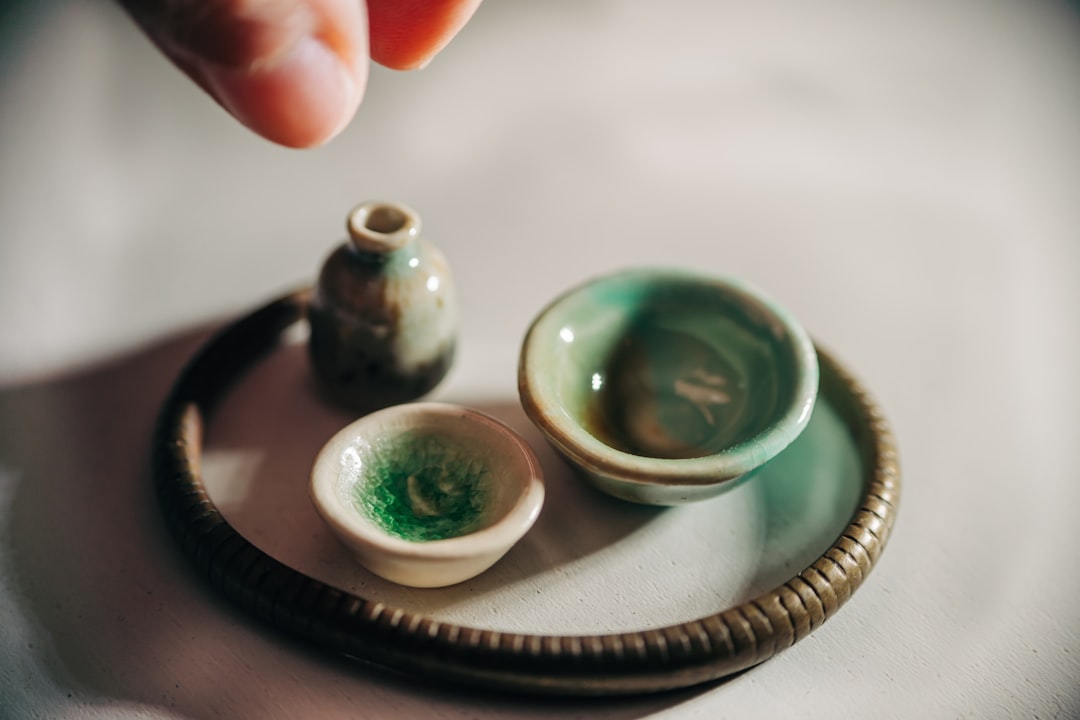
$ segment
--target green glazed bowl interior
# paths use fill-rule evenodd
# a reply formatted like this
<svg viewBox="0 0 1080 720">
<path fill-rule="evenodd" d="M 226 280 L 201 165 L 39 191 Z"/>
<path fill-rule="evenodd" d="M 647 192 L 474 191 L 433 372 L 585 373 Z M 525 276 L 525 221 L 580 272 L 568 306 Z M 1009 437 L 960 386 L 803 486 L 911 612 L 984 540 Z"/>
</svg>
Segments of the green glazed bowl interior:
<svg viewBox="0 0 1080 720">
<path fill-rule="evenodd" d="M 738 281 L 679 270 L 640 269 L 627 271 L 588 282 L 559 297 L 536 319 L 523 344 L 519 372 L 519 388 L 526 413 L 558 449 L 605 490 L 634 501 L 666 504 L 709 496 L 768 461 L 794 440 L 808 423 L 818 388 L 817 356 L 810 338 L 792 316 L 756 290 Z"/>
<path fill-rule="evenodd" d="M 541 511 L 545 494 L 542 470 L 531 448 L 515 431 L 496 419 L 469 408 L 444 403 L 418 402 L 397 405 L 366 415 L 337 432 L 320 451 L 312 467 L 310 491 L 313 504 L 330 529 L 369 571 L 393 582 L 414 587 L 443 587 L 471 578 L 493 565 L 530 529 Z"/>
</svg>

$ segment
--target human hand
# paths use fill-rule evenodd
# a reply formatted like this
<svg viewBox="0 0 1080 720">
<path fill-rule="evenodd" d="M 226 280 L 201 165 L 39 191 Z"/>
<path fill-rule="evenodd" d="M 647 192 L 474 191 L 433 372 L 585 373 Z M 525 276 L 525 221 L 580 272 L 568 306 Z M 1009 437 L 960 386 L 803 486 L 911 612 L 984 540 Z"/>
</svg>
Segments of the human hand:
<svg viewBox="0 0 1080 720">
<path fill-rule="evenodd" d="M 421 68 L 450 41 L 475 12 L 480 0 L 355 0 L 119 0 L 163 53 L 246 127 L 274 142 L 291 147 L 310 147 L 326 143 L 349 123 L 361 102 L 367 82 L 369 59 L 396 70 Z"/>
</svg>

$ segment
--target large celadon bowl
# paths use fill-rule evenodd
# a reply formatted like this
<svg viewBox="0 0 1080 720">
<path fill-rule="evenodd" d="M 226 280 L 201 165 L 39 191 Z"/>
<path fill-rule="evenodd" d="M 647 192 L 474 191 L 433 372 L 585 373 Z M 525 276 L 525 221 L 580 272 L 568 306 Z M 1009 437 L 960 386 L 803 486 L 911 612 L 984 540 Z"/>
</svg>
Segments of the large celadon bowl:
<svg viewBox="0 0 1080 720">
<path fill-rule="evenodd" d="M 682 269 L 632 269 L 586 282 L 555 299 L 533 322 L 522 345 L 518 375 L 519 393 L 527 415 L 563 456 L 600 489 L 622 499 L 645 504 L 669 505 L 705 499 L 731 489 L 789 445 L 809 423 L 818 389 L 818 365 L 814 345 L 796 318 L 758 290 L 743 282 Z"/>
</svg>

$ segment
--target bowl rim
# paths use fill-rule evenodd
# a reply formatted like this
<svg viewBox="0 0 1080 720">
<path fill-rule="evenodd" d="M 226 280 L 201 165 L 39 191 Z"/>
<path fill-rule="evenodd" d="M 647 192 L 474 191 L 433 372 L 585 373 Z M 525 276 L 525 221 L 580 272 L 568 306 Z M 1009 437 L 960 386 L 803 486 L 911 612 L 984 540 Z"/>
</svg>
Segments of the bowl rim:
<svg viewBox="0 0 1080 720">
<path fill-rule="evenodd" d="M 623 482 L 645 485 L 682 486 L 717 485 L 734 480 L 759 467 L 783 450 L 804 430 L 810 419 L 818 392 L 819 372 L 816 349 L 808 333 L 792 314 L 751 283 L 731 277 L 678 267 L 633 267 L 587 279 L 563 292 L 540 311 L 526 333 L 519 356 L 518 385 L 520 399 L 528 417 L 560 451 L 586 471 Z M 652 283 L 702 284 L 721 289 L 740 301 L 752 303 L 785 331 L 782 344 L 791 347 L 795 380 L 791 401 L 778 419 L 752 437 L 711 455 L 689 458 L 660 458 L 637 455 L 614 448 L 588 432 L 564 410 L 539 393 L 545 384 L 542 353 L 544 340 L 555 336 L 562 326 L 558 311 L 586 292 L 609 283 L 636 280 Z"/>
<path fill-rule="evenodd" d="M 379 410 L 352 421 L 332 436 L 319 451 L 311 469 L 309 491 L 315 508 L 335 533 L 352 546 L 400 560 L 456 560 L 503 552 L 522 538 L 535 522 L 544 503 L 545 486 L 542 468 L 536 454 L 522 436 L 503 422 L 481 411 L 454 404 L 427 401 L 402 404 Z M 342 452 L 364 434 L 384 432 L 387 421 L 402 418 L 438 430 L 452 424 L 459 432 L 462 426 L 484 443 L 497 443 L 522 460 L 527 473 L 515 479 L 519 492 L 509 508 L 491 524 L 479 530 L 448 538 L 423 542 L 411 542 L 393 536 L 362 516 L 360 512 L 343 502 L 336 488 L 337 470 Z"/>
</svg>

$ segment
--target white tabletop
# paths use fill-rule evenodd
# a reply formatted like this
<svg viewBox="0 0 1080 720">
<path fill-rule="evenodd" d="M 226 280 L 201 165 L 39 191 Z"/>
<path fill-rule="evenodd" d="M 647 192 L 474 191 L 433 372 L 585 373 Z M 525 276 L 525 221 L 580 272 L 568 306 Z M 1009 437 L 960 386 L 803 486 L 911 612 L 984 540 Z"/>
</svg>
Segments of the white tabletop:
<svg viewBox="0 0 1080 720">
<path fill-rule="evenodd" d="M 491 1 L 434 64 L 412 75 L 376 70 L 359 117 L 337 140 L 314 152 L 279 149 L 237 126 L 157 54 L 115 7 L 103 2 L 15 2 L 0 15 L 0 626 L 0 716 L 18 718 L 671 717 L 963 717 L 1071 717 L 1080 715 L 1080 531 L 1076 530 L 1080 309 L 1080 18 L 1064 3 L 829 2 L 517 3 Z M 221 601 L 196 577 L 165 531 L 147 476 L 151 427 L 169 383 L 211 329 L 293 287 L 310 282 L 325 253 L 342 238 L 347 208 L 370 197 L 405 201 L 422 214 L 427 235 L 449 255 L 461 293 L 461 354 L 437 397 L 484 408 L 531 432 L 516 400 L 516 355 L 524 329 L 546 301 L 584 278 L 631 265 L 684 265 L 751 280 L 779 300 L 860 376 L 881 403 L 898 436 L 905 484 L 898 525 L 873 575 L 835 618 L 783 654 L 727 682 L 642 699 L 545 701 L 442 687 L 344 663 L 301 647 Z M 719 611 L 781 560 L 743 493 L 655 516 L 621 509 L 591 520 L 588 503 L 550 450 L 537 447 L 561 489 L 545 510 L 550 538 L 562 522 L 583 548 L 532 545 L 529 581 L 394 599 L 469 622 L 547 632 L 610 631 Z M 320 531 L 277 518 L 282 483 L 301 483 L 314 446 L 344 422 L 305 393 L 303 353 L 282 351 L 238 387 L 212 429 L 208 477 L 226 514 L 260 547 L 300 564 Z M 673 560 L 685 521 L 709 537 Z M 395 592 L 360 579 L 369 592 Z"/>
</svg>

